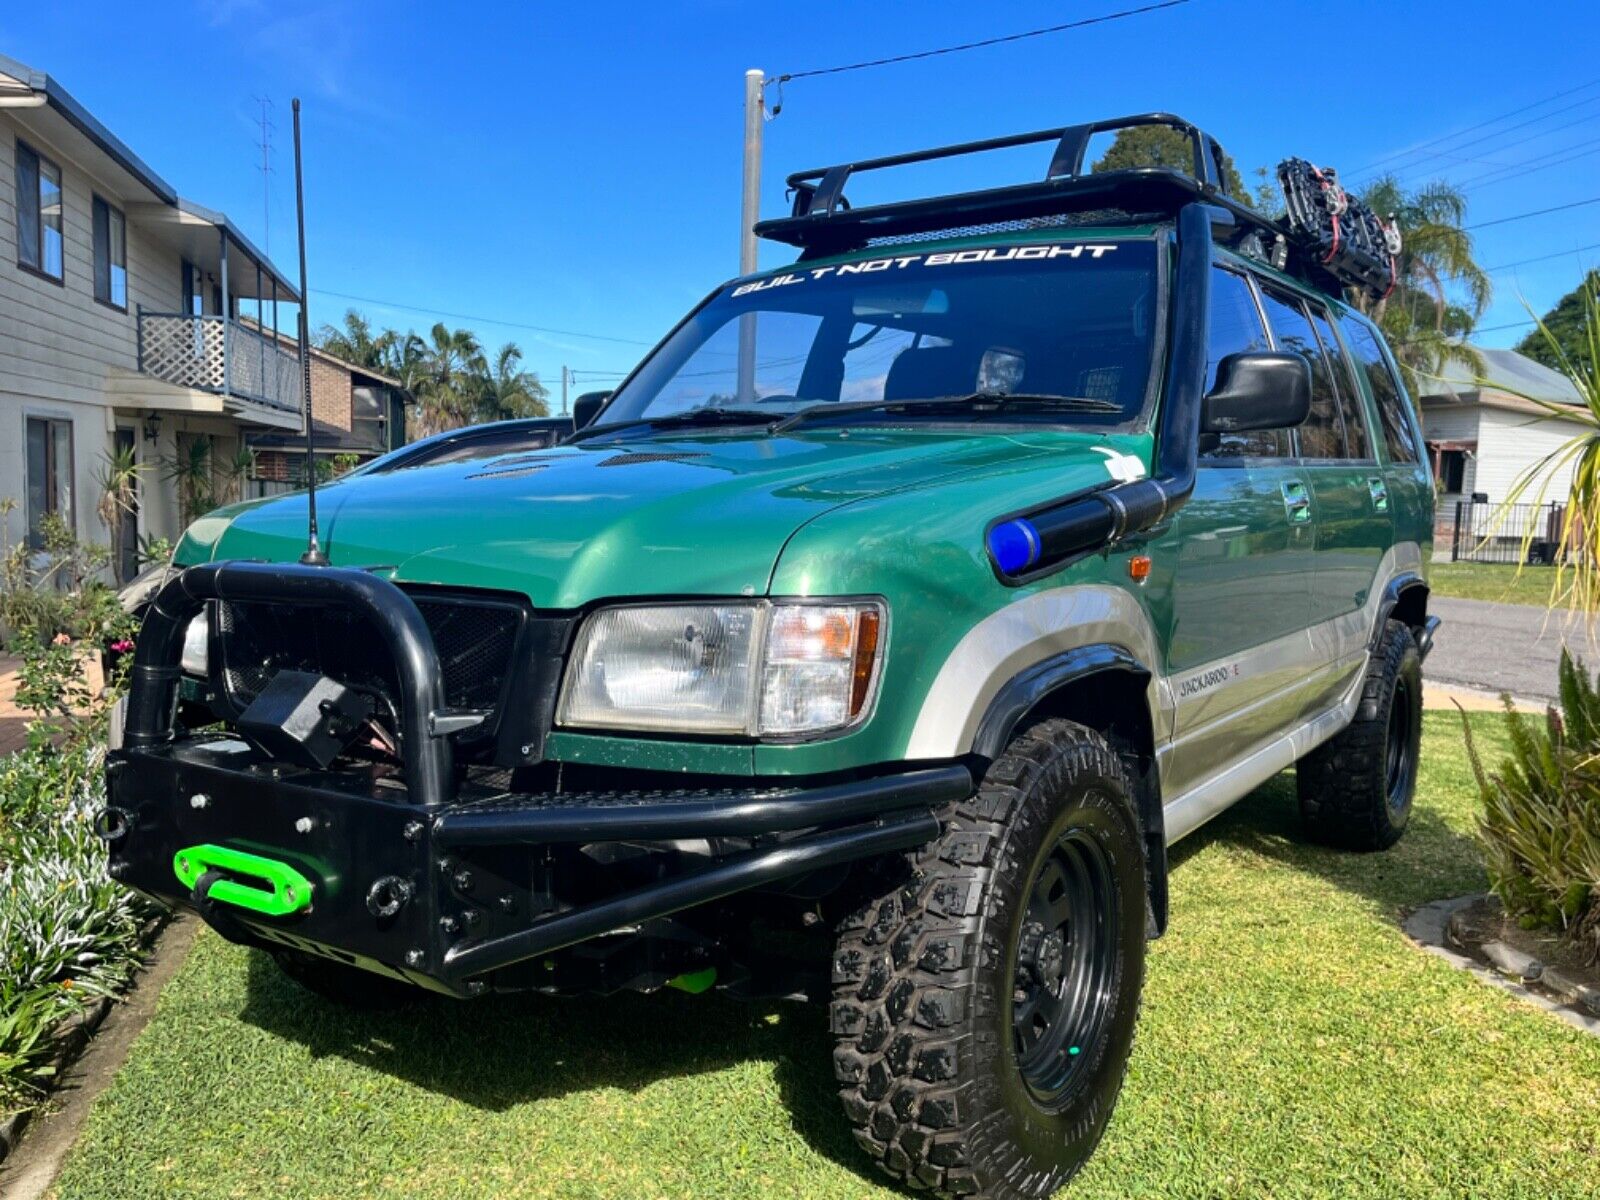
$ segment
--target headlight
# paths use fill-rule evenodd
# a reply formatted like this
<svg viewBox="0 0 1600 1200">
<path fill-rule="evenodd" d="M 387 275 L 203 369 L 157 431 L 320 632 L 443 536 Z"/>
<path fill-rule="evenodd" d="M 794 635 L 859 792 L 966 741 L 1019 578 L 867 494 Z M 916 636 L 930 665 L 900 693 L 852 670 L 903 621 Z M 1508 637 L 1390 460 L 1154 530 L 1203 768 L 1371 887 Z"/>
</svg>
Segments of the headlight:
<svg viewBox="0 0 1600 1200">
<path fill-rule="evenodd" d="M 181 669 L 184 674 L 203 679 L 208 676 L 208 655 L 209 627 L 207 614 L 202 612 L 191 620 L 186 629 L 180 660 Z"/>
<path fill-rule="evenodd" d="M 599 611 L 584 624 L 567 669 L 557 720 L 563 726 L 782 738 L 841 730 L 858 722 L 868 711 L 877 677 L 884 620 L 883 606 L 875 602 L 821 603 L 763 602 L 618 607 Z"/>
</svg>

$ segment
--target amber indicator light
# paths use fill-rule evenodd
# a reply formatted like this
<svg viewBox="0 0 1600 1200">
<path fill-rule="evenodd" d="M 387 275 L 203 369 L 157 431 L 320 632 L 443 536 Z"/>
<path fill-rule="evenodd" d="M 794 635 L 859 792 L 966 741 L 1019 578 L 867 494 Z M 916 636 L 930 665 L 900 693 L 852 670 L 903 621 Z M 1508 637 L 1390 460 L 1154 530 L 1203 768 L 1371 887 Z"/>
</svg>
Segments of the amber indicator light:
<svg viewBox="0 0 1600 1200">
<path fill-rule="evenodd" d="M 1134 581 L 1142 583 L 1150 575 L 1152 567 L 1152 559 L 1146 555 L 1136 555 L 1130 558 L 1128 566 L 1130 576 Z"/>
<path fill-rule="evenodd" d="M 858 613 L 857 630 L 849 711 L 851 719 L 859 715 L 865 703 L 872 681 L 880 632 L 880 614 L 874 610 L 868 609 Z"/>
</svg>

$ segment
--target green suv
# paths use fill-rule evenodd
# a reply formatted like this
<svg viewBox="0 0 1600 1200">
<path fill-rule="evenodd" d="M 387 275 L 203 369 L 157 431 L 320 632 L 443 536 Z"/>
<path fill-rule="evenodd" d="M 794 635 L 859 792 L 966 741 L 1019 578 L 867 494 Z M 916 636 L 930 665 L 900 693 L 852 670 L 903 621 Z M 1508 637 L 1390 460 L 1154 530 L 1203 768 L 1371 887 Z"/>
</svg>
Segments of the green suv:
<svg viewBox="0 0 1600 1200">
<path fill-rule="evenodd" d="M 1047 1196 L 1085 1161 L 1106 1127 L 1130 1056 L 1149 939 L 1167 926 L 1167 847 L 1293 764 L 1307 833 L 1361 851 L 1388 847 L 1406 828 L 1418 762 L 1433 493 L 1411 407 L 1377 329 L 1341 299 L 1340 259 L 1303 226 L 1269 221 L 1222 191 L 1216 142 L 1178 119 L 1154 114 L 794 175 L 795 213 L 757 228 L 801 250 L 794 264 L 719 287 L 671 332 L 568 444 L 369 474 L 320 489 L 323 564 L 303 561 L 309 504 L 303 495 L 233 506 L 195 522 L 144 622 L 100 826 L 117 880 L 200 913 L 224 937 L 265 951 L 310 989 L 351 1004 L 386 1003 L 422 988 L 464 997 L 513 988 L 568 995 L 660 988 L 827 1001 L 842 1105 L 862 1147 L 896 1177 L 949 1194 Z M 843 186 L 868 170 L 1035 141 L 1056 145 L 1047 179 L 977 192 L 851 208 Z M 1196 169 L 1082 170 L 1091 134 L 1157 122 L 1191 138 Z"/>
</svg>

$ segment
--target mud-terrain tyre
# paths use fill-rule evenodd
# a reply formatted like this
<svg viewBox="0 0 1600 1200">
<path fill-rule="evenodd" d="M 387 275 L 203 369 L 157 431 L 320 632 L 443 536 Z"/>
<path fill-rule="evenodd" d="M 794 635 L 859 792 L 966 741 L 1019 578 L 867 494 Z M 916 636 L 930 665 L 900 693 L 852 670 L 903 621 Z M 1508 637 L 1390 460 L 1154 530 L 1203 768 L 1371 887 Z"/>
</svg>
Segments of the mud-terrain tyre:
<svg viewBox="0 0 1600 1200">
<path fill-rule="evenodd" d="M 908 867 L 840 925 L 833 966 L 832 1026 L 836 1075 L 856 1139 L 887 1172 L 913 1187 L 1018 1200 L 1049 1196 L 1068 1181 L 1091 1155 L 1107 1125 L 1125 1074 L 1140 1003 L 1145 961 L 1145 857 L 1132 784 L 1121 759 L 1098 734 L 1071 722 L 1052 719 L 1020 734 L 992 764 L 975 796 L 945 811 L 943 836 L 911 855 Z"/>
<path fill-rule="evenodd" d="M 273 959 L 286 976 L 303 988 L 340 1007 L 361 1011 L 383 1011 L 401 1008 L 417 1001 L 422 990 L 401 981 L 305 952 L 288 949 L 272 951 Z"/>
<path fill-rule="evenodd" d="M 1386 849 L 1400 838 L 1410 818 L 1418 771 L 1422 714 L 1422 680 L 1420 656 L 1411 630 L 1399 621 L 1389 620 L 1371 657 L 1354 720 L 1346 729 L 1301 759 L 1297 767 L 1297 789 L 1303 822 L 1310 835 L 1318 841 L 1349 849 L 1366 851 Z"/>
</svg>

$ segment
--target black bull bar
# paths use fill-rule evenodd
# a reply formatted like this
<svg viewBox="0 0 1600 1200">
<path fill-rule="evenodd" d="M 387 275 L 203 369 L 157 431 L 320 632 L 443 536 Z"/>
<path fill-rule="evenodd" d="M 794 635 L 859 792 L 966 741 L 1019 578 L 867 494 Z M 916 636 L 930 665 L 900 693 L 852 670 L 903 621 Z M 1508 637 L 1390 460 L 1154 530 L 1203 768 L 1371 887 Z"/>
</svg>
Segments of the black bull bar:
<svg viewBox="0 0 1600 1200">
<path fill-rule="evenodd" d="M 428 628 L 407 594 L 365 570 L 226 561 L 188 568 L 161 588 L 149 611 L 135 648 L 123 743 L 107 760 L 107 808 L 100 818 L 115 878 L 148 893 L 195 909 L 223 934 L 240 942 L 304 949 L 456 994 L 475 994 L 489 974 L 603 935 L 754 888 L 926 843 L 939 834 L 938 808 L 971 795 L 974 780 L 962 765 L 936 765 L 804 787 L 751 780 L 748 786 L 662 792 L 500 793 L 459 797 L 446 713 L 440 664 Z M 189 622 L 212 600 L 345 605 L 369 617 L 391 655 L 397 677 L 401 780 L 368 769 L 321 771 L 274 762 L 258 749 L 226 735 L 176 736 L 174 724 L 183 640 Z M 693 867 L 572 905 L 539 892 L 529 865 L 543 846 L 740 838 L 740 849 L 699 859 Z M 205 871 L 190 886 L 179 879 L 178 860 L 186 850 L 218 846 L 288 868 L 289 876 L 310 883 L 310 902 L 289 913 L 254 912 L 223 899 L 240 891 L 226 869 Z"/>
</svg>

